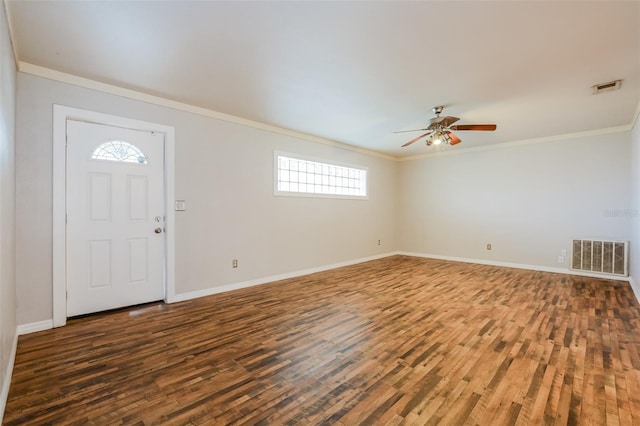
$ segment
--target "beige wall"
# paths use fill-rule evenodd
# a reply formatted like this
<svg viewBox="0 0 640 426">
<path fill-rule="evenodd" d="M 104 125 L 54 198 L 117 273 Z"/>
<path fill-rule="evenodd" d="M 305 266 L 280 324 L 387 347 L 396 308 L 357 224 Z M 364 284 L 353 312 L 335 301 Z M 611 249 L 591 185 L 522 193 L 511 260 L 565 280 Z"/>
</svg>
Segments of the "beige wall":
<svg viewBox="0 0 640 426">
<path fill-rule="evenodd" d="M 54 103 L 169 125 L 176 127 L 176 199 L 187 199 L 188 211 L 176 214 L 176 295 L 202 292 L 226 285 L 383 254 L 397 250 L 422 254 L 567 269 L 570 261 L 558 264 L 561 249 L 570 252 L 569 241 L 575 237 L 630 238 L 633 218 L 627 214 L 606 215 L 606 211 L 625 212 L 631 208 L 631 136 L 628 132 L 519 145 L 506 145 L 490 150 L 466 151 L 401 162 L 397 162 L 90 90 L 25 74 L 18 73 L 17 161 L 17 231 L 16 272 L 19 325 L 51 319 L 51 217 L 52 107 Z M 366 201 L 280 197 L 273 196 L 273 150 L 280 150 L 366 166 L 370 173 L 370 199 Z M 230 265 L 233 258 L 239 259 L 240 267 L 233 270 Z M 488 242 L 494 247 L 490 252 L 485 249 Z"/>
<path fill-rule="evenodd" d="M 636 122 L 631 134 L 631 162 L 630 166 L 631 170 L 631 193 L 632 205 L 630 218 L 631 222 L 630 253 L 630 274 L 632 278 L 637 298 L 640 297 L 640 117 L 636 117 Z"/>
<path fill-rule="evenodd" d="M 10 377 L 7 373 L 10 366 L 16 330 L 16 308 L 15 304 L 16 296 L 14 259 L 15 251 L 15 233 L 14 229 L 15 211 L 15 139 L 14 134 L 15 112 L 15 85 L 16 71 L 4 10 L 4 5 L 0 1 L 0 421 L 1 419 L 8 390 Z"/>
<path fill-rule="evenodd" d="M 558 264 L 558 257 L 564 248 L 570 254 L 571 238 L 594 237 L 629 240 L 631 218 L 623 212 L 630 208 L 631 177 L 629 159 L 631 146 L 629 132 L 519 145 L 506 145 L 495 149 L 447 154 L 403 163 L 401 169 L 401 207 L 400 221 L 403 225 L 399 244 L 402 250 L 426 254 L 519 264 L 548 268 L 569 268 L 569 262 Z M 492 244 L 492 251 L 486 249 L 487 243 Z M 616 213 L 607 216 L 606 209 Z"/>
<path fill-rule="evenodd" d="M 18 73 L 17 161 L 17 227 L 16 272 L 19 325 L 51 319 L 51 217 L 52 107 L 54 103 L 174 126 L 176 130 L 176 198 L 187 200 L 188 212 L 176 214 L 176 294 L 198 293 L 226 285 L 398 251 L 553 268 L 568 269 L 569 259 L 562 265 L 557 260 L 561 250 L 570 251 L 569 240 L 576 237 L 595 237 L 629 240 L 635 218 L 627 213 L 631 208 L 632 179 L 630 131 L 530 144 L 507 144 L 494 149 L 456 152 L 398 163 L 355 152 L 94 91 L 26 74 Z M 273 195 L 273 150 L 280 150 L 366 166 L 370 173 L 370 199 L 366 201 L 279 197 Z M 235 257 L 241 262 L 237 270 L 229 266 Z M 490 252 L 485 249 L 488 242 L 494 247 Z M 633 136 L 637 145 L 637 125 Z"/>
<path fill-rule="evenodd" d="M 18 84 L 16 212 L 17 218 L 16 271 L 19 325 L 52 319 L 52 105 L 58 104 L 162 124 L 175 127 L 176 175 L 175 198 L 187 200 L 188 212 L 176 212 L 176 294 L 206 291 L 216 287 L 364 258 L 397 250 L 396 237 L 397 198 L 396 194 L 398 163 L 355 152 L 98 92 L 26 74 L 18 73 Z M 280 197 L 273 196 L 273 155 L 275 149 L 324 159 L 361 165 L 369 169 L 369 201 L 357 200 Z M 239 268 L 231 269 L 232 259 L 239 259 Z"/>
</svg>

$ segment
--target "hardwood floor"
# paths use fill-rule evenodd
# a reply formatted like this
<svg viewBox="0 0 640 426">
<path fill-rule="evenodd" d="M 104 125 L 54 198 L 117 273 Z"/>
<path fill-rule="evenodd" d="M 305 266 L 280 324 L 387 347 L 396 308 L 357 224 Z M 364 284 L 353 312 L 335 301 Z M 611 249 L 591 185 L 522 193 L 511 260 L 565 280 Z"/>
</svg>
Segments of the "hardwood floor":
<svg viewBox="0 0 640 426">
<path fill-rule="evenodd" d="M 156 304 L 72 320 L 65 327 L 20 337 L 14 371 L 4 419 L 5 425 L 210 424 L 447 424 L 640 424 L 640 308 L 628 283 L 617 281 L 398 256 L 344 268 L 171 305 Z"/>
</svg>

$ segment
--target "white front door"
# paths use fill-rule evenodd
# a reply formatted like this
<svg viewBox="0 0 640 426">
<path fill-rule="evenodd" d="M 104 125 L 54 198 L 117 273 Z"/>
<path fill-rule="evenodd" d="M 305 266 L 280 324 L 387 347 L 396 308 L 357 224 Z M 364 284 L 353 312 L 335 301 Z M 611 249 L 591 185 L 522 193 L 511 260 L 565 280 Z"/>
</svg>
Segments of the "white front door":
<svg viewBox="0 0 640 426">
<path fill-rule="evenodd" d="M 163 299 L 164 295 L 164 257 L 165 251 L 164 214 L 164 135 L 155 133 L 71 120 L 67 120 L 66 223 L 67 316 L 74 316 Z"/>
</svg>

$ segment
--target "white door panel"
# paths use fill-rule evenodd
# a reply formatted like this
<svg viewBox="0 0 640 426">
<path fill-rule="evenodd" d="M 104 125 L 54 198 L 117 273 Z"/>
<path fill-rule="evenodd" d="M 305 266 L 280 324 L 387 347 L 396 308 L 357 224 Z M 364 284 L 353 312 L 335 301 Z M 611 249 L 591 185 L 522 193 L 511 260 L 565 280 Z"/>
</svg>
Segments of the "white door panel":
<svg viewBox="0 0 640 426">
<path fill-rule="evenodd" d="M 164 159 L 164 137 L 160 134 L 76 121 L 67 120 L 67 229 L 67 316 L 73 316 L 162 299 L 164 295 L 164 255 L 165 251 L 163 179 Z"/>
</svg>

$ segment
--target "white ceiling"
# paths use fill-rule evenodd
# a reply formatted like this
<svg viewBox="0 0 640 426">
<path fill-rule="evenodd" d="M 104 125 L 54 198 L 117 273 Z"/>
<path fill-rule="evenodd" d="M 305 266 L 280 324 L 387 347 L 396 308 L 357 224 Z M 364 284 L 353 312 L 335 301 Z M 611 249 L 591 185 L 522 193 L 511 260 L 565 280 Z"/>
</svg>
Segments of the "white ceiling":
<svg viewBox="0 0 640 426">
<path fill-rule="evenodd" d="M 497 123 L 497 132 L 458 132 L 464 143 L 447 149 L 458 149 L 595 130 L 632 124 L 640 98 L 640 2 L 528 1 L 331 2 L 321 1 L 250 2 L 240 1 L 6 1 L 18 60 L 24 62 L 253 120 L 396 156 L 424 154 L 438 148 L 418 143 L 402 150 L 399 145 L 418 134 L 392 134 L 397 130 L 425 127 L 434 105 L 446 105 L 444 114 L 462 118 L 458 124 Z M 620 91 L 592 95 L 591 85 L 624 78 Z"/>
</svg>

